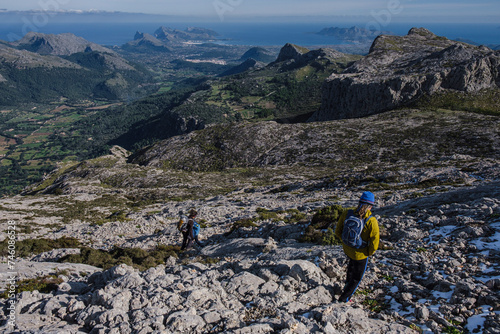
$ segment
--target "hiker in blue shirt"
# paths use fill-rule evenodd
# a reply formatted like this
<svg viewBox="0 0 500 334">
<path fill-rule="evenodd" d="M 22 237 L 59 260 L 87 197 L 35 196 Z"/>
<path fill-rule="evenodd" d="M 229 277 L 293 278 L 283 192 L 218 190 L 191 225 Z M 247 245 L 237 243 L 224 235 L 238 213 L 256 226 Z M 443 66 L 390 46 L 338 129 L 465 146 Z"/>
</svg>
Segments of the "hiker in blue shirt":
<svg viewBox="0 0 500 334">
<path fill-rule="evenodd" d="M 348 258 L 347 275 L 346 284 L 341 295 L 338 300 L 340 302 L 348 302 L 358 287 L 363 277 L 367 267 L 368 261 L 368 257 L 373 255 L 378 248 L 379 244 L 379 228 L 377 220 L 370 211 L 375 203 L 375 197 L 373 193 L 367 191 L 362 194 L 356 210 L 349 210 L 343 213 L 339 219 L 336 227 L 335 234 L 342 242 L 344 251 Z M 356 221 L 359 222 L 359 227 L 355 228 Z"/>
<path fill-rule="evenodd" d="M 203 247 L 204 245 L 200 242 L 198 238 L 200 230 L 200 225 L 194 220 L 197 215 L 197 211 L 195 209 L 191 209 L 189 212 L 188 220 L 186 224 L 185 223 L 181 230 L 183 236 L 183 240 L 181 250 L 187 249 L 191 247 L 193 241 L 195 241 L 198 246 Z"/>
</svg>

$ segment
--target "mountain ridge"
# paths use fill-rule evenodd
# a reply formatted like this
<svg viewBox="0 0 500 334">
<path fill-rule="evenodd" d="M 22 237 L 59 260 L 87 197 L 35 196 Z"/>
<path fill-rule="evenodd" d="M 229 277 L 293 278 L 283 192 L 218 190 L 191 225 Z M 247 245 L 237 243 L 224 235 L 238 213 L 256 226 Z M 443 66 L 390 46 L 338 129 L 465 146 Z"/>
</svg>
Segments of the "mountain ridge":
<svg viewBox="0 0 500 334">
<path fill-rule="evenodd" d="M 88 41 L 71 33 L 55 34 L 47 34 L 30 31 L 23 38 L 15 42 L 9 43 L 19 49 L 23 49 L 45 55 L 68 56 L 75 53 L 94 51 L 115 54 L 115 52 L 98 44 Z"/>
</svg>

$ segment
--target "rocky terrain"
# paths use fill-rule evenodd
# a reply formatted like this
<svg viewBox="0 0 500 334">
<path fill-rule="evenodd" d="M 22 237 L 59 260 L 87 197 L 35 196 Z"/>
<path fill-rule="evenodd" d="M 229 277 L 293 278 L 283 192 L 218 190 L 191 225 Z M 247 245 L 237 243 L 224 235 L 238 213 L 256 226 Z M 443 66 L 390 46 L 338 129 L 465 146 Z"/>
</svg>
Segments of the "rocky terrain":
<svg viewBox="0 0 500 334">
<path fill-rule="evenodd" d="M 458 92 L 477 93 L 487 89 L 498 89 L 500 80 L 499 73 L 500 56 L 498 52 L 483 46 L 475 46 L 446 39 L 448 38 L 437 36 L 424 28 L 412 28 L 406 36 L 398 36 L 380 35 L 373 43 L 367 56 L 353 64 L 340 74 L 331 74 L 323 88 L 323 100 L 320 110 L 313 115 L 312 120 L 327 120 L 366 116 L 404 106 L 417 101 L 423 97 L 446 92 Z"/>
<path fill-rule="evenodd" d="M 458 111 L 440 110 L 398 110 L 365 118 L 293 125 L 267 122 L 215 126 L 170 139 L 130 156 L 130 152 L 115 146 L 109 155 L 79 163 L 66 163 L 39 184 L 25 190 L 24 195 L 1 199 L 0 226 L 6 232 L 9 222 L 16 222 L 19 253 L 23 241 L 74 237 L 82 243 L 80 247 L 62 248 L 16 258 L 17 281 L 50 275 L 53 288 L 46 292 L 30 288 L 16 296 L 16 329 L 8 326 L 8 300 L 1 299 L 2 332 L 41 333 L 457 333 L 498 333 L 500 327 L 499 270 L 500 232 L 499 129 L 498 117 Z M 311 230 L 311 222 L 319 213 L 353 206 L 363 190 L 372 190 L 378 199 L 374 212 L 381 225 L 382 247 L 369 262 L 369 269 L 352 303 L 341 304 L 334 302 L 344 284 L 346 259 L 340 245 L 329 239 L 328 225 Z M 162 246 L 174 250 L 159 263 L 113 262 L 99 268 L 88 264 L 60 262 L 96 250 L 131 249 L 138 258 L 141 250 L 154 255 Z M 203 227 L 200 236 L 206 247 L 179 252 L 180 236 L 176 229 L 178 211 L 196 207 Z M 313 231 L 327 246 L 303 239 Z M 3 289 L 6 285 L 7 263 L 1 263 Z M 335 227 L 333 215 L 329 227 Z"/>
</svg>

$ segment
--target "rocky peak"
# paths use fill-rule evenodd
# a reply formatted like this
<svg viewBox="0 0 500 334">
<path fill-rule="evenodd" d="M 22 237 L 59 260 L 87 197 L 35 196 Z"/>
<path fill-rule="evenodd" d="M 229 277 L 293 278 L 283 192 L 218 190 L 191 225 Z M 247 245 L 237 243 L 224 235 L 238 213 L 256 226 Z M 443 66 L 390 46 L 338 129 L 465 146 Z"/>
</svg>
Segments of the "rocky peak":
<svg viewBox="0 0 500 334">
<path fill-rule="evenodd" d="M 303 55 L 311 51 L 306 48 L 302 47 L 289 43 L 287 43 L 280 51 L 280 52 L 276 61 L 277 62 L 281 62 L 289 60 L 293 60 L 297 61 L 301 59 Z"/>
<path fill-rule="evenodd" d="M 77 64 L 62 58 L 50 55 L 42 55 L 25 50 L 20 50 L 14 47 L 4 44 L 0 44 L 0 63 L 7 64 L 15 64 L 16 67 L 25 69 L 26 68 L 43 67 L 52 68 L 56 67 L 61 68 L 74 68 L 81 69 L 82 67 Z M 4 78 L 2 81 L 7 79 Z"/>
<path fill-rule="evenodd" d="M 138 31 L 137 31 L 134 37 L 134 40 L 138 40 L 144 37 L 145 35 L 145 34 Z"/>
<path fill-rule="evenodd" d="M 452 41 L 436 35 L 424 28 L 412 28 L 406 36 L 395 36 L 381 35 L 373 42 L 369 54 L 349 67 L 341 74 L 332 74 L 324 84 L 322 107 L 310 120 L 325 120 L 360 117 L 393 109 L 414 102 L 422 97 L 449 90 L 467 92 L 477 92 L 483 89 L 499 88 L 500 78 L 498 67 L 500 63 L 500 54 L 488 48 L 482 48 L 459 42 Z"/>
<path fill-rule="evenodd" d="M 433 52 L 457 43 L 457 42 L 449 40 L 445 37 L 438 36 L 424 28 L 412 28 L 406 36 L 382 35 L 377 37 L 372 44 L 369 53 L 380 52 L 389 52 L 387 51 L 404 53 L 409 52 L 415 52 L 419 51 L 424 52 Z"/>
<path fill-rule="evenodd" d="M 436 35 L 427 29 L 426 29 L 422 27 L 418 28 L 414 27 L 409 30 L 408 35 L 418 35 L 428 39 L 429 38 L 435 38 L 436 36 Z"/>
<path fill-rule="evenodd" d="M 122 46 L 126 49 L 133 49 L 139 52 L 143 50 L 146 52 L 153 51 L 170 52 L 170 48 L 169 50 L 162 41 L 150 34 L 146 33 L 136 32 L 135 37 L 134 35 L 134 40 L 127 43 Z"/>
</svg>

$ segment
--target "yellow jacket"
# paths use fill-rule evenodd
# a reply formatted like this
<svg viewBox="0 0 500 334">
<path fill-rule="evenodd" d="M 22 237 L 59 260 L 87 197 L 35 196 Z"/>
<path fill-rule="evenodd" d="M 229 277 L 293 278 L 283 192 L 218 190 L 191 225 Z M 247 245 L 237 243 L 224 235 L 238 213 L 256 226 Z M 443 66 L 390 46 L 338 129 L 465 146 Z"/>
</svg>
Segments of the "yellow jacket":
<svg viewBox="0 0 500 334">
<path fill-rule="evenodd" d="M 361 260 L 373 255 L 378 248 L 379 244 L 379 228 L 378 223 L 375 217 L 371 217 L 366 223 L 361 234 L 361 238 L 368 243 L 368 246 L 364 248 L 358 249 L 348 246 L 343 243 L 343 248 L 346 255 L 350 258 L 354 260 Z M 345 211 L 340 217 L 335 230 L 335 234 L 341 241 L 341 237 L 345 220 L 347 215 L 347 211 Z M 365 219 L 372 215 L 371 211 L 369 209 L 363 218 Z"/>
</svg>

